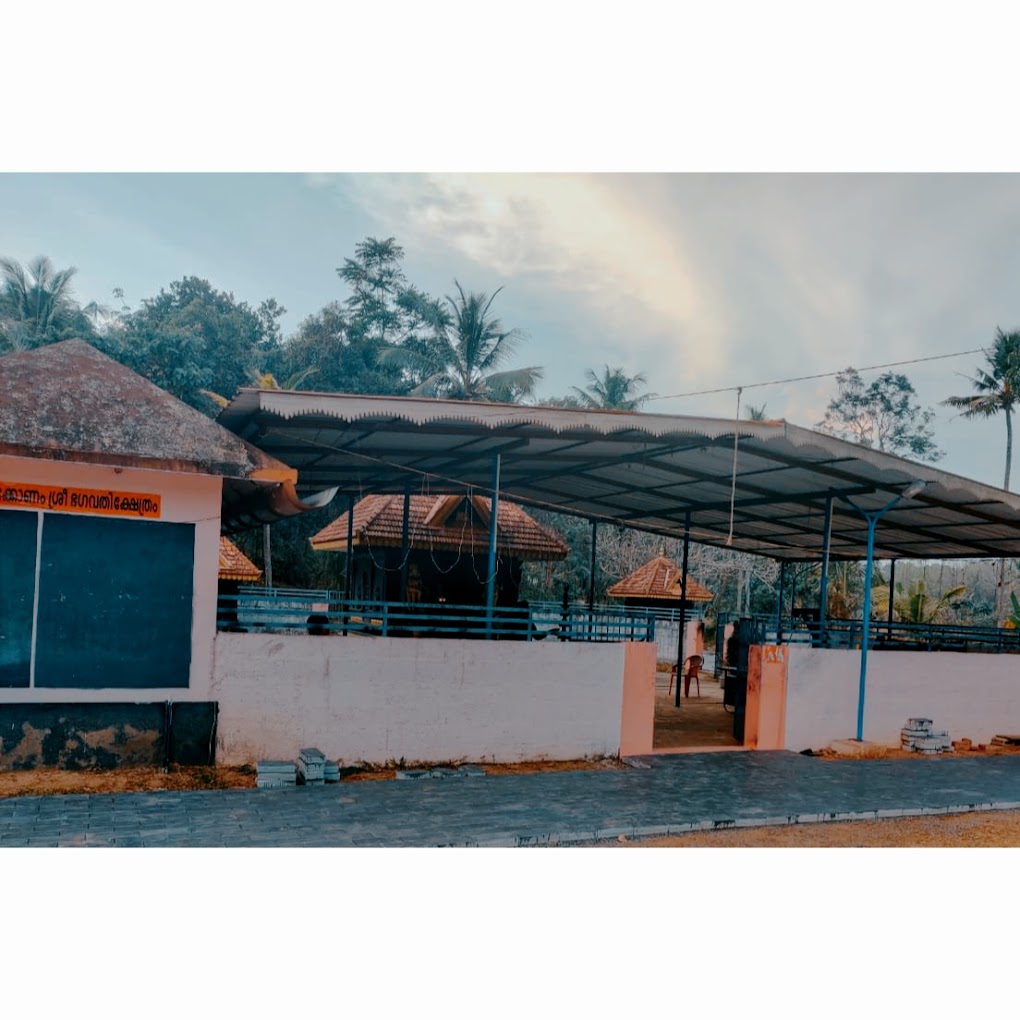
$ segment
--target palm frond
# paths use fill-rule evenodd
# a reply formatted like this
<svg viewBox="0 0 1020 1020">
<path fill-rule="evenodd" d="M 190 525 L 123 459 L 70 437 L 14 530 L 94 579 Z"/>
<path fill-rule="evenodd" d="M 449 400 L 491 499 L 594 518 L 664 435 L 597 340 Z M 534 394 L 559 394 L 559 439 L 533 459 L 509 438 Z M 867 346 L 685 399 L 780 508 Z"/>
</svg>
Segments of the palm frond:
<svg viewBox="0 0 1020 1020">
<path fill-rule="evenodd" d="M 230 404 L 230 400 L 222 395 L 206 389 L 199 389 L 197 392 L 213 401 L 218 406 L 224 408 Z"/>
</svg>

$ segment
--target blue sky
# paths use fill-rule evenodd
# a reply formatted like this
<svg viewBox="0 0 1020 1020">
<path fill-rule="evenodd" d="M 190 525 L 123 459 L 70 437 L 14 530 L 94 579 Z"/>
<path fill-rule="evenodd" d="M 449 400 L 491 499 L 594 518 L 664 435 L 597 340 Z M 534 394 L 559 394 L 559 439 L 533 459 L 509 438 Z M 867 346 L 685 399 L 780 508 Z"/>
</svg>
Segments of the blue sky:
<svg viewBox="0 0 1020 1020">
<path fill-rule="evenodd" d="M 46 253 L 58 266 L 77 265 L 76 295 L 107 302 L 118 286 L 131 306 L 187 273 L 199 275 L 253 305 L 272 295 L 287 308 L 286 329 L 345 292 L 334 270 L 364 236 L 395 236 L 405 249 L 407 277 L 436 297 L 451 292 L 455 278 L 471 290 L 504 288 L 495 305 L 504 322 L 528 333 L 516 361 L 545 367 L 541 395 L 559 395 L 584 382 L 584 370 L 608 364 L 648 376 L 648 389 L 664 396 L 977 349 L 989 343 L 996 327 L 1020 328 L 1020 177 L 1015 175 L 769 174 L 257 174 L 54 174 L 0 176 L 0 253 L 23 259 Z M 964 422 L 936 404 L 944 395 L 969 391 L 966 378 L 980 354 L 902 368 L 937 414 L 937 437 L 947 453 L 943 468 L 995 484 L 1002 482 L 1004 422 Z M 745 391 L 743 403 L 767 404 L 769 414 L 809 426 L 818 421 L 835 384 L 821 380 Z M 652 401 L 646 409 L 732 417 L 734 393 Z"/>
</svg>

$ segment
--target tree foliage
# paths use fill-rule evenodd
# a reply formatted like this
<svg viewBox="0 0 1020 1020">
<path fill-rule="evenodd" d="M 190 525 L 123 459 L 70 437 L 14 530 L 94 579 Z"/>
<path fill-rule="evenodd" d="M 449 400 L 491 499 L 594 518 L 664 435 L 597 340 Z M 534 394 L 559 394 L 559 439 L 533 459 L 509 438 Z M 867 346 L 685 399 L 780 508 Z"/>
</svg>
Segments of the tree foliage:
<svg viewBox="0 0 1020 1020">
<path fill-rule="evenodd" d="M 942 401 L 945 405 L 960 409 L 963 417 L 974 418 L 987 418 L 1003 413 L 1007 435 L 1003 489 L 1008 490 L 1010 483 L 1013 437 L 1012 415 L 1020 395 L 1020 331 L 1004 332 L 998 327 L 992 348 L 985 351 L 985 365 L 978 367 L 971 381 L 974 392 L 968 396 L 951 396 Z"/>
<path fill-rule="evenodd" d="M 957 585 L 933 594 L 929 589 L 927 580 L 920 576 L 906 585 L 902 582 L 897 582 L 893 603 L 894 618 L 901 622 L 915 624 L 943 624 L 949 621 L 968 593 L 968 587 L 964 584 Z M 873 589 L 872 604 L 876 617 L 882 618 L 888 615 L 889 587 L 885 586 Z"/>
<path fill-rule="evenodd" d="M 823 421 L 816 426 L 825 432 L 887 452 L 932 461 L 938 461 L 944 454 L 935 444 L 931 424 L 935 416 L 933 410 L 920 407 L 913 387 L 906 376 L 891 372 L 884 373 L 866 387 L 857 370 L 849 367 L 837 375 L 837 394 L 829 401 Z"/>
<path fill-rule="evenodd" d="M 502 288 L 491 294 L 466 292 L 456 280 L 457 297 L 446 296 L 445 316 L 434 319 L 435 333 L 419 345 L 403 344 L 389 347 L 379 360 L 400 367 L 411 379 L 418 380 L 411 393 L 463 400 L 517 402 L 533 394 L 535 386 L 542 376 L 542 368 L 501 369 L 524 339 L 524 333 L 517 329 L 505 329 L 501 321 L 491 313 L 491 305 Z"/>
<path fill-rule="evenodd" d="M 601 376 L 589 368 L 585 373 L 588 384 L 585 388 L 571 387 L 579 406 L 594 409 L 605 409 L 631 411 L 639 410 L 644 403 L 656 395 L 652 393 L 640 392 L 638 388 L 647 382 L 646 376 L 640 372 L 628 377 L 622 367 L 612 368 L 605 364 Z"/>
<path fill-rule="evenodd" d="M 208 281 L 193 276 L 172 283 L 123 320 L 123 327 L 99 342 L 100 347 L 137 372 L 185 402 L 213 414 L 215 407 L 202 390 L 232 396 L 239 387 L 252 385 L 255 375 L 278 350 L 272 324 L 284 311 L 274 302 L 265 302 L 257 313 L 244 302 L 237 302 L 232 294 L 215 290 Z"/>
<path fill-rule="evenodd" d="M 301 322 L 295 335 L 291 337 L 275 370 L 287 375 L 314 367 L 316 388 L 336 392 L 391 394 L 405 393 L 418 381 L 394 361 L 380 360 L 380 353 L 392 347 L 423 352 L 433 334 L 446 323 L 446 314 L 438 303 L 408 282 L 402 268 L 403 250 L 392 237 L 382 240 L 370 237 L 355 246 L 354 258 L 346 258 L 336 272 L 352 291 L 345 300 L 331 302 Z"/>
<path fill-rule="evenodd" d="M 77 271 L 74 266 L 57 271 L 49 257 L 37 256 L 24 265 L 12 258 L 0 257 L 0 352 L 31 349 L 52 342 L 77 336 L 87 339 L 93 334 L 92 324 L 72 296 L 71 282 Z"/>
</svg>

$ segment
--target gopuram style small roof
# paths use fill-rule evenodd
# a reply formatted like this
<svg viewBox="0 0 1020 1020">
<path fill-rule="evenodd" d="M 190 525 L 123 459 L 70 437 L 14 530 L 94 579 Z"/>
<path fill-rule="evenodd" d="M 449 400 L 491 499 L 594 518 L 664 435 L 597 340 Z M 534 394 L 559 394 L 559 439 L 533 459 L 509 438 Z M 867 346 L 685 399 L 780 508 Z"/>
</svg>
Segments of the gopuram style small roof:
<svg viewBox="0 0 1020 1020">
<path fill-rule="evenodd" d="M 243 581 L 258 582 L 262 575 L 262 571 L 232 542 L 226 536 L 221 536 L 219 542 L 219 559 L 218 576 L 220 580 Z"/>
<path fill-rule="evenodd" d="M 261 450 L 78 338 L 0 357 L 4 385 L 0 393 L 0 455 L 220 476 L 224 478 L 222 527 L 228 531 L 324 506 L 335 493 L 335 489 L 300 498 L 296 492 L 297 470 Z"/>
<path fill-rule="evenodd" d="M 636 598 L 667 601 L 679 601 L 681 597 L 681 583 L 682 571 L 677 564 L 663 555 L 659 555 L 607 589 L 607 595 L 614 598 Z M 713 594 L 699 582 L 688 574 L 687 580 L 686 601 L 691 602 L 711 601 Z"/>
<path fill-rule="evenodd" d="M 461 494 L 433 496 L 416 494 L 409 498 L 409 548 L 481 554 L 488 551 L 491 507 L 488 498 Z M 497 552 L 527 561 L 558 560 L 566 557 L 569 549 L 556 534 L 539 524 L 516 504 L 501 499 L 497 512 Z M 353 547 L 402 547 L 404 495 L 370 495 L 357 502 L 354 508 Z M 346 550 L 348 515 L 346 511 L 309 540 L 316 551 Z"/>
</svg>

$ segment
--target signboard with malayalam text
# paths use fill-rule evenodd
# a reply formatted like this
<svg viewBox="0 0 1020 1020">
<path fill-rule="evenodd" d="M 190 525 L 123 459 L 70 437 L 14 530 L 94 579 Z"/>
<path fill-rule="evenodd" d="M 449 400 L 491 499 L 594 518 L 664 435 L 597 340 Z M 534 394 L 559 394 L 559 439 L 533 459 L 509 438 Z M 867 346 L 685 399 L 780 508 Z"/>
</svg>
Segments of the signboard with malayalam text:
<svg viewBox="0 0 1020 1020">
<path fill-rule="evenodd" d="M 45 485 L 0 481 L 0 507 L 73 513 L 98 514 L 153 519 L 161 517 L 161 497 L 157 494 Z"/>
</svg>

